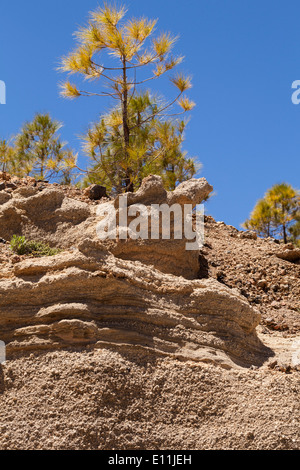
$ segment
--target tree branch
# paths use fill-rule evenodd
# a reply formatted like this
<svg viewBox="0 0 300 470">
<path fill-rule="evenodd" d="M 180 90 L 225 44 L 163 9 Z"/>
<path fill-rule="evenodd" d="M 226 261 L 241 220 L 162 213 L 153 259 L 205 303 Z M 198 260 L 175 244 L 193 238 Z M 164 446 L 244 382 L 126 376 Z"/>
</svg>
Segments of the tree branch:
<svg viewBox="0 0 300 470">
<path fill-rule="evenodd" d="M 183 93 L 184 92 L 180 92 L 178 96 L 171 102 L 167 105 L 162 108 L 155 113 L 150 116 L 143 121 L 141 122 L 137 125 L 133 126 L 130 130 L 132 130 L 136 128 L 137 127 L 139 127 L 143 124 L 147 122 L 153 118 L 154 117 L 161 115 L 162 112 L 172 106 L 180 97 Z"/>
</svg>

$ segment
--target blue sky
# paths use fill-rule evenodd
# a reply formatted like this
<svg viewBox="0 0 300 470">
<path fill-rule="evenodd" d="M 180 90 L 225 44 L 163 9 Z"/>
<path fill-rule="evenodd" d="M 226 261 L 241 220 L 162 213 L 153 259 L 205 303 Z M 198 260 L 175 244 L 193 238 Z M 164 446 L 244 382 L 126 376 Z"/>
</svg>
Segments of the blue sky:
<svg viewBox="0 0 300 470">
<path fill-rule="evenodd" d="M 296 0 L 189 0 L 184 2 L 175 0 L 133 0 L 124 2 L 128 8 L 128 16 L 145 16 L 159 19 L 157 29 L 180 35 L 175 50 L 186 57 L 180 68 L 193 76 L 193 87 L 189 95 L 198 105 L 192 112 L 186 133 L 185 150 L 203 164 L 201 174 L 213 185 L 216 194 L 206 206 L 206 212 L 237 227 L 247 218 L 257 199 L 261 197 L 269 187 L 283 180 L 299 188 L 300 158 L 300 106 L 292 105 L 292 81 L 300 79 L 300 3 Z M 102 2 L 91 0 L 52 0 L 47 2 L 38 0 L 15 0 L 1 4 L 0 54 L 0 79 L 5 81 L 7 89 L 7 105 L 0 105 L 0 138 L 6 138 L 17 132 L 24 121 L 32 119 L 36 112 L 50 112 L 52 116 L 65 124 L 60 134 L 75 150 L 80 150 L 79 135 L 109 107 L 109 103 L 99 98 L 84 98 L 71 102 L 59 97 L 58 84 L 65 76 L 55 71 L 60 57 L 70 51 L 75 45 L 72 33 L 85 22 L 89 11 L 94 9 Z M 163 80 L 155 86 L 167 97 L 173 96 L 171 85 Z M 81 152 L 80 163 L 84 166 L 85 159 Z"/>
</svg>

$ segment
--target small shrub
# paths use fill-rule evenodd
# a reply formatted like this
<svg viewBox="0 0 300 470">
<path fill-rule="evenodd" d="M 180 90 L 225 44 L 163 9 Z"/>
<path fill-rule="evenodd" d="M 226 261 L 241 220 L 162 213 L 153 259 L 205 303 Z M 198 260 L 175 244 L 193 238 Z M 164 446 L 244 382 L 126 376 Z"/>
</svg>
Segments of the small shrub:
<svg viewBox="0 0 300 470">
<path fill-rule="evenodd" d="M 47 244 L 40 242 L 33 241 L 29 241 L 27 244 L 28 251 L 34 256 L 40 257 L 45 256 L 52 256 L 57 254 L 61 252 L 61 250 L 56 248 L 52 248 Z"/>
<path fill-rule="evenodd" d="M 10 244 L 11 250 L 19 255 L 22 255 L 26 253 L 26 244 L 27 244 L 26 240 L 24 236 L 20 236 L 14 235 L 11 240 Z"/>
<path fill-rule="evenodd" d="M 49 245 L 42 242 L 32 241 L 28 241 L 24 236 L 20 236 L 14 235 L 10 243 L 11 250 L 19 255 L 23 255 L 26 254 L 31 255 L 34 257 L 52 256 L 57 254 L 61 252 L 61 250 L 56 248 L 51 248 Z"/>
</svg>

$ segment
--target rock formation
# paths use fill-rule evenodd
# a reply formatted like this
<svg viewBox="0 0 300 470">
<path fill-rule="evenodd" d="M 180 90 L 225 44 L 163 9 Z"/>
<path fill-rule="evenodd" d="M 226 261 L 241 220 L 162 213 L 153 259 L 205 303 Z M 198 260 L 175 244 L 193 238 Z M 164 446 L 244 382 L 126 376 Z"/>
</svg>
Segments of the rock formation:
<svg viewBox="0 0 300 470">
<path fill-rule="evenodd" d="M 89 204 L 66 196 L 63 190 L 58 188 L 42 189 L 31 186 L 17 188 L 13 193 L 0 192 L 0 237 L 9 241 L 14 234 L 23 235 L 30 239 L 43 240 L 52 245 L 62 248 L 68 248 L 77 244 L 88 236 L 93 239 L 97 238 L 96 229 L 97 224 L 101 219 L 97 214 L 97 207 Z M 134 240 L 130 238 L 126 240 L 107 241 L 107 246 L 112 253 L 121 258 L 131 260 L 138 260 L 159 269 L 163 272 L 170 273 L 190 279 L 196 278 L 199 270 L 199 260 L 197 250 L 186 251 L 186 238 L 178 240 L 163 240 L 161 238 L 157 240 Z M 204 178 L 198 180 L 194 179 L 181 184 L 172 192 L 168 192 L 164 189 L 161 178 L 156 176 L 150 176 L 144 180 L 140 189 L 135 193 L 127 193 L 128 208 L 134 204 L 143 204 L 148 207 L 152 204 L 167 204 L 171 206 L 175 204 L 190 204 L 194 207 L 208 197 L 213 189 Z M 114 201 L 108 202 L 107 205 L 118 209 L 119 197 Z"/>
<path fill-rule="evenodd" d="M 119 260 L 98 243 L 85 239 L 75 251 L 35 260 L 29 259 L 14 265 L 13 269 L 2 270 L 0 280 L 0 316 L 1 338 L 6 342 L 8 355 L 15 352 L 59 349 L 73 345 L 89 345 L 96 348 L 107 347 L 119 350 L 141 348 L 158 355 L 168 355 L 182 359 L 217 363 L 228 368 L 238 365 L 248 366 L 261 364 L 267 357 L 267 351 L 257 338 L 255 332 L 260 316 L 239 294 L 212 280 L 198 280 L 190 281 L 170 275 L 165 275 L 138 262 Z"/>
<path fill-rule="evenodd" d="M 185 235 L 183 224 L 181 226 L 183 236 L 179 239 L 174 239 L 174 226 L 171 227 L 171 235 L 170 239 L 163 239 L 162 232 L 162 224 L 160 224 L 158 240 L 151 238 L 151 220 L 149 220 L 148 234 L 148 239 L 134 239 L 130 237 L 125 240 L 107 241 L 106 243 L 112 253 L 117 257 L 126 260 L 137 260 L 158 269 L 164 273 L 169 273 L 189 279 L 194 279 L 198 277 L 199 267 L 199 250 L 187 250 L 187 239 Z M 179 185 L 173 192 L 169 192 L 164 189 L 161 177 L 152 175 L 144 179 L 140 189 L 135 193 L 130 193 L 124 194 L 127 198 L 127 205 L 128 209 L 134 205 L 138 208 L 140 204 L 146 206 L 149 217 L 151 211 L 158 224 L 160 219 L 160 211 L 153 205 L 166 205 L 170 208 L 177 204 L 184 214 L 184 204 L 190 205 L 193 209 L 210 195 L 213 189 L 204 178 L 198 179 L 192 179 Z M 110 203 L 114 206 L 117 211 L 117 222 L 119 219 L 120 213 L 119 208 L 120 200 L 124 195 L 117 197 L 115 201 Z M 174 214 L 170 213 L 171 226 L 174 221 Z M 128 223 L 132 222 L 132 217 L 128 216 Z"/>
<path fill-rule="evenodd" d="M 184 240 L 99 239 L 97 228 L 103 220 L 103 209 L 114 210 L 120 223 L 120 200 L 91 200 L 89 191 L 36 181 L 30 178 L 20 180 L 0 173 L 0 339 L 6 343 L 7 362 L 0 364 L 0 449 L 92 449 L 96 450 L 193 449 L 300 449 L 299 418 L 299 316 L 300 306 L 299 261 L 296 249 L 288 246 L 286 251 L 272 239 L 262 240 L 250 232 L 241 232 L 209 216 L 205 216 L 205 243 L 200 251 L 186 252 Z M 151 176 L 145 180 L 137 193 L 128 195 L 126 210 L 142 204 L 149 210 L 151 204 L 197 204 L 207 197 L 212 189 L 204 179 L 184 183 L 172 192 L 164 191 L 160 178 Z M 63 252 L 54 256 L 37 258 L 12 253 L 7 241 L 15 234 L 63 248 Z"/>
<path fill-rule="evenodd" d="M 62 190 L 56 188 L 39 190 L 33 187 L 15 189 L 9 200 L 0 207 L 0 237 L 8 239 L 14 234 L 21 234 L 31 239 L 44 240 L 63 248 L 73 248 L 56 256 L 39 259 L 28 259 L 2 270 L 0 277 L 0 315 L 1 337 L 7 344 L 8 353 L 24 350 L 55 349 L 77 344 L 121 348 L 146 348 L 159 355 L 169 354 L 181 358 L 214 362 L 226 366 L 260 364 L 266 357 L 267 351 L 256 337 L 255 329 L 259 322 L 260 314 L 237 292 L 229 289 L 214 280 L 196 280 L 199 269 L 199 251 L 185 251 L 186 240 L 98 240 L 96 229 L 100 219 L 95 206 L 66 197 Z M 134 204 L 143 204 L 149 208 L 151 204 L 190 204 L 194 207 L 208 197 L 212 189 L 204 178 L 183 183 L 173 192 L 165 191 L 160 177 L 150 176 L 144 180 L 139 192 L 127 194 L 127 211 Z M 106 204 L 114 207 L 119 215 L 119 198 Z"/>
</svg>

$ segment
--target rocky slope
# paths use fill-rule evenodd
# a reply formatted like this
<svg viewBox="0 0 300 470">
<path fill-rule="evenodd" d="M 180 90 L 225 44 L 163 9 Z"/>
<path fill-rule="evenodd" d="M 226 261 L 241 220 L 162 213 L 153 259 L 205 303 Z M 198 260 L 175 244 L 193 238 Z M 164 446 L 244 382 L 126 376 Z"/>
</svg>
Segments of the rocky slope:
<svg viewBox="0 0 300 470">
<path fill-rule="evenodd" d="M 200 252 L 185 253 L 184 245 L 171 241 L 99 241 L 95 229 L 100 220 L 99 207 L 104 203 L 118 208 L 118 202 L 107 199 L 94 202 L 88 192 L 36 182 L 32 179 L 14 180 L 6 176 L 0 187 L 0 336 L 7 346 L 7 363 L 0 365 L 0 449 L 242 449 L 295 449 L 300 447 L 299 418 L 300 309 L 299 298 L 299 252 L 290 245 L 285 249 L 273 240 L 257 240 L 253 233 L 239 231 L 209 217 L 205 218 L 205 244 Z M 198 204 L 213 190 L 203 178 L 180 186 L 174 193 L 165 193 L 157 176 L 145 180 L 139 193 L 129 196 L 129 204 L 167 202 Z M 60 247 L 64 250 L 56 256 L 37 259 L 13 254 L 5 241 L 16 233 Z"/>
<path fill-rule="evenodd" d="M 236 288 L 248 300 L 250 304 L 257 307 L 262 315 L 262 324 L 267 326 L 269 330 L 285 331 L 296 334 L 300 332 L 300 284 L 299 280 L 300 268 L 300 249 L 296 249 L 292 244 L 284 245 L 280 244 L 274 239 L 261 239 L 248 232 L 240 232 L 232 226 L 227 226 L 221 222 L 215 222 L 211 217 L 207 217 L 205 226 L 206 244 L 201 251 L 201 258 L 203 262 L 203 268 L 201 272 L 201 277 L 212 277 L 230 288 Z"/>
</svg>

